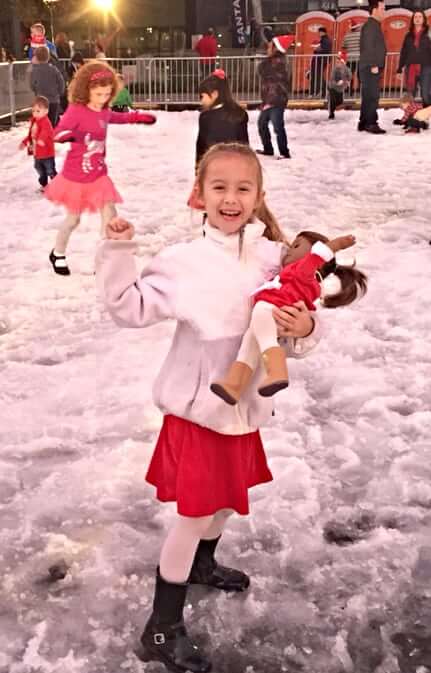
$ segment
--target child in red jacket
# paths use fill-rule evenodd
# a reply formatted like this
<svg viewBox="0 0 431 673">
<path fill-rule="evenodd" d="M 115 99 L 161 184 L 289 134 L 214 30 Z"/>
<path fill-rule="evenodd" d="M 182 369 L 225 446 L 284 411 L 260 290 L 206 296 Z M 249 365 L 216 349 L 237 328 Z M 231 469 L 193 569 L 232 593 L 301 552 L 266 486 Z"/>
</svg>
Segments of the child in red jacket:
<svg viewBox="0 0 431 673">
<path fill-rule="evenodd" d="M 48 183 L 48 178 L 52 179 L 57 175 L 55 163 L 55 153 L 53 135 L 53 128 L 48 117 L 49 107 L 49 102 L 47 98 L 43 96 L 36 96 L 33 102 L 32 109 L 32 116 L 29 131 L 26 137 L 20 144 L 19 148 L 23 149 L 27 147 L 28 154 L 34 156 L 34 166 L 39 176 L 39 182 L 42 192 Z"/>
<path fill-rule="evenodd" d="M 278 344 L 277 327 L 273 315 L 274 306 L 283 307 L 291 305 L 300 300 L 304 301 L 309 310 L 315 310 L 314 302 L 321 296 L 321 281 L 332 273 L 336 277 L 338 286 L 334 292 L 327 291 L 324 297 L 324 305 L 329 308 L 347 305 L 366 292 L 367 286 L 366 276 L 360 271 L 351 267 L 337 265 L 334 258 L 335 252 L 354 245 L 355 237 L 348 235 L 329 240 L 323 235 L 309 231 L 303 231 L 296 238 L 284 257 L 280 274 L 260 287 L 253 293 L 254 305 L 249 328 L 244 336 L 236 360 L 231 366 L 224 380 L 212 382 L 210 389 L 227 403 L 233 405 L 237 404 L 243 391 L 247 388 L 261 356 L 268 376 L 257 390 L 262 397 L 269 397 L 289 385 L 285 350 Z"/>
</svg>

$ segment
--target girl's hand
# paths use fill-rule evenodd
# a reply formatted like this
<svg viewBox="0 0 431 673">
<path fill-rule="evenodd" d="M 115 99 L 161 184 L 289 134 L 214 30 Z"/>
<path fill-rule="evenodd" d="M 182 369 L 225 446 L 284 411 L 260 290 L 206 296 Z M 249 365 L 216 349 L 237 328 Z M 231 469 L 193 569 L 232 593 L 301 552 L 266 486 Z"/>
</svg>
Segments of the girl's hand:
<svg viewBox="0 0 431 673">
<path fill-rule="evenodd" d="M 273 312 L 273 316 L 278 328 L 278 336 L 283 337 L 289 337 L 302 338 L 310 335 L 314 328 L 314 322 L 310 315 L 310 313 L 303 301 L 297 301 L 294 305 L 281 308 L 274 307 Z"/>
<path fill-rule="evenodd" d="M 108 224 L 106 230 L 106 238 L 114 240 L 130 240 L 133 238 L 135 231 L 133 225 L 122 218 L 117 216 L 112 219 Z"/>
</svg>

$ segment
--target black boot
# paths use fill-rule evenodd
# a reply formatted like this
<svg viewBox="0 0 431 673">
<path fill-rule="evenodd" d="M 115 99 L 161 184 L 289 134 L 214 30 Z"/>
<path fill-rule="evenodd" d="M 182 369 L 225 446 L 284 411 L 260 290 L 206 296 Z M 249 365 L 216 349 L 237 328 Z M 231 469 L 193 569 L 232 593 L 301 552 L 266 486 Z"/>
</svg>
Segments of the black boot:
<svg viewBox="0 0 431 673">
<path fill-rule="evenodd" d="M 177 584 L 165 581 L 157 570 L 155 595 L 153 605 L 153 611 L 141 637 L 142 651 L 136 652 L 143 661 L 159 661 L 165 664 L 168 670 L 178 673 L 207 673 L 211 671 L 212 665 L 199 651 L 187 634 L 183 619 L 183 610 L 189 583 Z"/>
<path fill-rule="evenodd" d="M 241 571 L 219 565 L 215 560 L 214 556 L 215 550 L 221 536 L 212 540 L 200 540 L 196 553 L 189 579 L 190 584 L 203 584 L 227 591 L 243 591 L 248 588 L 250 581 L 249 577 Z"/>
</svg>

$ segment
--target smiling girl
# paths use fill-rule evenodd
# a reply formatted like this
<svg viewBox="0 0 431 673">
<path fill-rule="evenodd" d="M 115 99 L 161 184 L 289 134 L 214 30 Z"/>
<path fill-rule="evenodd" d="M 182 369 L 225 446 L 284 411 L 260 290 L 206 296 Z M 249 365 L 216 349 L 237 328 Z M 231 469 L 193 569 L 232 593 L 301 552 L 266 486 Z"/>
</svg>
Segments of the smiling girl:
<svg viewBox="0 0 431 673">
<path fill-rule="evenodd" d="M 272 480 L 258 429 L 271 418 L 272 402 L 256 394 L 264 370 L 258 370 L 254 381 L 235 407 L 227 405 L 210 391 L 209 384 L 223 373 L 235 357 L 250 318 L 250 292 L 280 269 L 283 244 L 282 232 L 263 202 L 262 170 L 256 155 L 248 146 L 239 144 L 219 144 L 208 150 L 200 164 L 198 174 L 199 197 L 203 201 L 208 217 L 203 236 L 189 243 L 176 244 L 157 254 L 140 275 L 136 271 L 134 259 L 133 225 L 117 218 L 107 226 L 107 239 L 100 245 L 96 267 L 99 285 L 106 307 L 117 324 L 124 327 L 145 327 L 167 319 L 175 320 L 177 325 L 171 348 L 154 386 L 154 401 L 164 414 L 163 424 L 146 478 L 157 490 L 158 500 L 177 502 L 178 516 L 163 545 L 157 574 L 153 611 L 141 637 L 145 659 L 162 661 L 175 671 L 205 672 L 211 670 L 211 662 L 193 643 L 184 626 L 183 609 L 189 583 L 202 584 L 227 591 L 244 591 L 251 581 L 243 571 L 222 566 L 213 557 L 227 518 L 234 512 L 245 515 L 249 512 L 248 489 Z M 274 307 L 274 316 L 281 336 L 286 337 L 288 355 L 295 355 L 295 340 L 300 342 L 302 354 L 315 346 L 314 323 L 303 302 L 287 309 Z"/>
<path fill-rule="evenodd" d="M 66 206 L 67 217 L 57 235 L 55 247 L 50 253 L 49 258 L 55 272 L 61 275 L 71 275 L 65 255 L 70 235 L 79 224 L 81 214 L 86 211 L 101 213 L 102 235 L 107 224 L 116 214 L 115 203 L 123 201 L 108 176 L 105 159 L 107 126 L 111 123 L 140 123 L 153 124 L 156 120 L 155 116 L 136 111 L 125 113 L 117 113 L 110 110 L 109 104 L 115 96 L 118 87 L 115 71 L 107 65 L 94 61 L 86 64 L 77 71 L 69 87 L 69 106 L 55 130 L 54 138 L 55 142 L 71 142 L 71 148 L 67 155 L 61 172 L 43 192 L 50 201 Z"/>
</svg>

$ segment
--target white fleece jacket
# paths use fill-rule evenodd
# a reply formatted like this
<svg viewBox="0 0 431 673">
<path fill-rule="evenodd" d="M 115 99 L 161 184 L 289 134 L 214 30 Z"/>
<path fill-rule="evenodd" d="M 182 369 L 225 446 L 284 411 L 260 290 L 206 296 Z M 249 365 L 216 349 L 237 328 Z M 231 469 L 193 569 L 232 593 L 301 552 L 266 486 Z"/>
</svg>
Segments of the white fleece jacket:
<svg viewBox="0 0 431 673">
<path fill-rule="evenodd" d="M 224 375 L 237 353 L 244 333 L 248 327 L 252 305 L 251 294 L 254 289 L 279 272 L 282 245 L 261 237 L 265 226 L 258 221 L 245 227 L 241 256 L 239 257 L 239 234 L 227 235 L 210 226 L 206 227 L 204 236 L 189 243 L 181 243 L 170 246 L 154 257 L 139 276 L 136 270 L 134 256 L 137 247 L 135 242 L 105 240 L 101 243 L 96 257 L 96 271 L 100 292 L 107 309 L 116 323 L 123 327 L 145 327 L 166 319 L 177 320 L 177 326 L 171 347 L 153 387 L 154 402 L 164 414 L 173 414 L 224 434 L 244 434 L 254 431 L 269 420 L 273 408 L 271 399 L 261 397 L 256 390 L 264 375 L 262 366 L 256 371 L 251 384 L 237 406 L 229 406 L 209 390 L 210 383 Z M 305 339 L 286 339 L 284 344 L 289 357 L 301 357 L 315 346 L 319 338 L 319 325 L 317 320 L 313 333 Z"/>
</svg>

